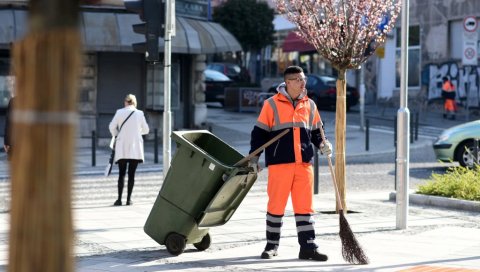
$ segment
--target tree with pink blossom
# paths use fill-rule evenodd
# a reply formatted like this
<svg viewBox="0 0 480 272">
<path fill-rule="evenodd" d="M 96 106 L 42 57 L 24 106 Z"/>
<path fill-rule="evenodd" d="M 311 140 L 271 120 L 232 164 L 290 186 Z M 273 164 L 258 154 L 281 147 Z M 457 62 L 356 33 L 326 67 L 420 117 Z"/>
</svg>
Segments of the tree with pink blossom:
<svg viewBox="0 0 480 272">
<path fill-rule="evenodd" d="M 335 145 L 335 176 L 332 175 L 337 182 L 337 211 L 339 201 L 346 212 L 346 204 L 345 200 L 346 192 L 345 170 L 346 122 L 346 69 L 357 69 L 375 52 L 376 48 L 384 44 L 387 33 L 393 29 L 401 8 L 401 0 L 274 0 L 279 13 L 284 15 L 297 26 L 297 34 L 307 42 L 313 45 L 318 52 L 326 59 L 330 61 L 332 65 L 338 72 L 336 110 Z"/>
</svg>

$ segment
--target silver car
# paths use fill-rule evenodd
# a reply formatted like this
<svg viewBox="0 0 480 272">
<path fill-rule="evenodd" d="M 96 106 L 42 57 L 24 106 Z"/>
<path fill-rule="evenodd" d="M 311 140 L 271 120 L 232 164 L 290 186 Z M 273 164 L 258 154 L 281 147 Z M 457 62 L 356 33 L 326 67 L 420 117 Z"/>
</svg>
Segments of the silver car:
<svg viewBox="0 0 480 272">
<path fill-rule="evenodd" d="M 480 139 L 480 120 L 469 122 L 444 130 L 442 133 L 433 144 L 433 148 L 437 159 L 441 161 L 449 162 L 450 161 L 458 161 L 461 166 L 465 166 L 472 167 L 475 160 L 474 153 L 474 139 Z"/>
</svg>

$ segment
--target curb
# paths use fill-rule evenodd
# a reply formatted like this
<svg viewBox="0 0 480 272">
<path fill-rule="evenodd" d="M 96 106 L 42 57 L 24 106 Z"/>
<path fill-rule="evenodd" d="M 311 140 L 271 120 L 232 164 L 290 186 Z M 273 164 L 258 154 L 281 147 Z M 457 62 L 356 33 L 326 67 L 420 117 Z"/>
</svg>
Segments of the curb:
<svg viewBox="0 0 480 272">
<path fill-rule="evenodd" d="M 476 201 L 472 201 L 452 198 L 446 197 L 427 195 L 412 193 L 409 196 L 409 204 L 413 204 L 420 205 L 438 207 L 465 211 L 472 212 L 476 212 L 480 213 L 480 202 Z M 389 201 L 396 201 L 396 192 L 391 192 L 389 195 Z"/>
</svg>

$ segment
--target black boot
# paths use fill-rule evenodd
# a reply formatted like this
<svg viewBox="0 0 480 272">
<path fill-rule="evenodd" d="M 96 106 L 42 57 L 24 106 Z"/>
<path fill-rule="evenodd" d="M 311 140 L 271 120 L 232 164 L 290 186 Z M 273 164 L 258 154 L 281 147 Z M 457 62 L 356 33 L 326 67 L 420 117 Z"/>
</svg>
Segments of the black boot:
<svg viewBox="0 0 480 272">
<path fill-rule="evenodd" d="M 119 199 L 117 199 L 114 203 L 113 205 L 116 206 L 121 206 L 122 204 L 121 200 Z"/>
<path fill-rule="evenodd" d="M 299 259 L 307 260 L 322 261 L 326 261 L 328 260 L 328 256 L 317 251 L 319 250 L 315 249 L 305 249 L 301 248 L 299 254 Z"/>
</svg>

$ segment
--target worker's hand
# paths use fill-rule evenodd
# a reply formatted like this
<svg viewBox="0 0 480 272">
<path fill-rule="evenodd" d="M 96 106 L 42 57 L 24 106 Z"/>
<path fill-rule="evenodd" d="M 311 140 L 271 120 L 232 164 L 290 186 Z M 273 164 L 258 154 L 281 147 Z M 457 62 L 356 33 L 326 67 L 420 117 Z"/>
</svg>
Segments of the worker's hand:
<svg viewBox="0 0 480 272">
<path fill-rule="evenodd" d="M 332 153 L 332 145 L 328 140 L 324 140 L 326 141 L 320 144 L 320 150 L 321 154 L 328 156 L 330 156 Z"/>
<path fill-rule="evenodd" d="M 4 145 L 4 149 L 6 153 L 8 153 L 10 148 L 10 146 L 8 145 Z"/>
<path fill-rule="evenodd" d="M 258 164 L 259 157 L 255 156 L 256 157 L 253 157 L 249 160 L 248 165 L 249 168 L 252 168 L 252 171 L 255 173 L 257 173 L 261 171 L 261 169 Z"/>
</svg>

